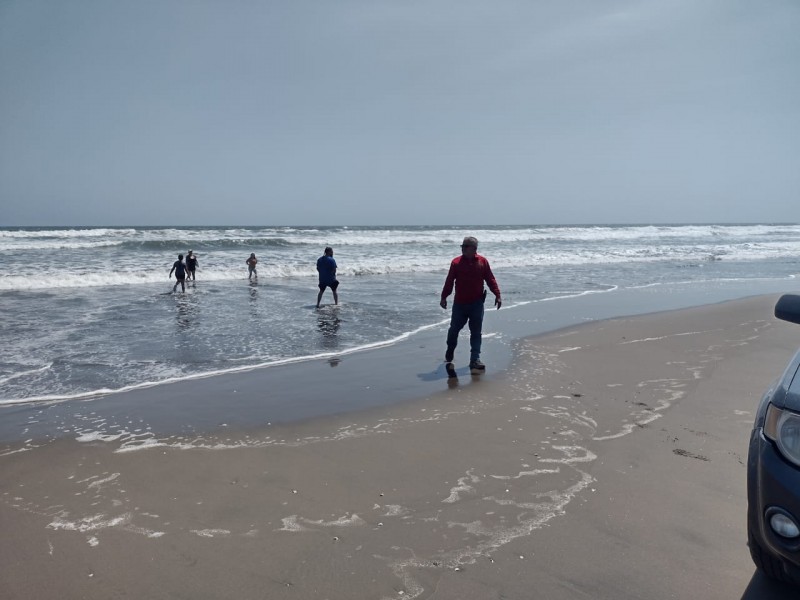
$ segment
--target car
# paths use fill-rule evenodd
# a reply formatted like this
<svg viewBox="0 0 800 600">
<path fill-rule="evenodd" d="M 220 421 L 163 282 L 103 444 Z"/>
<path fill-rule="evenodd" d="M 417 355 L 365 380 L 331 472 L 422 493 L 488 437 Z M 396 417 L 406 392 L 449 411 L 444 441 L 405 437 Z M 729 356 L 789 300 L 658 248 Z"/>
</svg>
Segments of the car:
<svg viewBox="0 0 800 600">
<path fill-rule="evenodd" d="M 750 438 L 747 465 L 747 488 L 748 502 L 747 523 L 750 554 L 757 568 L 769 577 L 794 585 L 800 584 L 800 349 L 787 365 L 782 375 L 764 395 L 759 404 Z M 786 294 L 779 299 L 775 307 L 775 317 L 800 325 L 800 295 Z"/>
</svg>

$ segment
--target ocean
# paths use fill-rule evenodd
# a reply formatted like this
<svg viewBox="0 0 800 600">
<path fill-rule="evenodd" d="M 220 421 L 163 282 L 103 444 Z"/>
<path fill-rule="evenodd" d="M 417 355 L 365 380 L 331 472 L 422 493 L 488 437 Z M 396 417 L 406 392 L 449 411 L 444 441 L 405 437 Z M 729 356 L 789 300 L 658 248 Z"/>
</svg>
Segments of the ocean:
<svg viewBox="0 0 800 600">
<path fill-rule="evenodd" d="M 524 306 L 535 313 L 540 302 L 639 288 L 665 288 L 678 285 L 707 289 L 731 281 L 750 294 L 773 288 L 794 288 L 800 268 L 800 224 L 631 225 L 451 227 L 140 227 L 0 228 L 0 407 L 83 399 L 169 382 L 335 356 L 395 344 L 447 323 L 449 313 L 439 308 L 439 294 L 449 265 L 465 235 L 475 235 L 480 241 L 479 253 L 488 257 L 503 293 L 504 309 Z M 331 245 L 338 265 L 340 307 L 333 307 L 330 291 L 325 292 L 322 309 L 316 310 L 316 259 Z M 168 273 L 178 254 L 192 249 L 200 261 L 196 281 L 174 294 Z M 249 282 L 246 260 L 252 251 L 258 258 L 258 282 Z"/>
</svg>

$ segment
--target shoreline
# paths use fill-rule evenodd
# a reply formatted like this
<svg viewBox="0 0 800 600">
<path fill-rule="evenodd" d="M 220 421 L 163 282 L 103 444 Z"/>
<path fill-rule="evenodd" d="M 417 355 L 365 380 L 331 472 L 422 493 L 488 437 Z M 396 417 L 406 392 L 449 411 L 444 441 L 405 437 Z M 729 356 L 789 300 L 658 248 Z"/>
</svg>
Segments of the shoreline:
<svg viewBox="0 0 800 600">
<path fill-rule="evenodd" d="M 744 462 L 752 413 L 762 392 L 780 372 L 798 344 L 799 327 L 772 318 L 773 295 L 714 305 L 592 322 L 517 341 L 514 361 L 505 373 L 446 389 L 413 400 L 273 426 L 230 427 L 223 433 L 125 452 L 123 440 L 79 442 L 68 437 L 14 456 L 0 456 L 0 518 L 6 535 L 0 549 L 0 574 L 9 598 L 107 597 L 112 596 L 213 598 L 234 593 L 240 598 L 420 598 L 436 591 L 437 597 L 530 597 L 530 590 L 550 599 L 582 597 L 618 599 L 687 597 L 701 589 L 704 598 L 792 598 L 787 592 L 756 575 L 746 549 Z"/>
<path fill-rule="evenodd" d="M 222 428 L 295 422 L 406 402 L 447 388 L 448 378 L 442 359 L 447 320 L 420 329 L 399 341 L 362 350 L 333 353 L 330 357 L 199 377 L 72 401 L 0 405 L 0 454 L 16 449 L 21 440 L 32 445 L 65 437 L 128 438 L 133 444 L 139 437 L 200 435 L 217 432 Z M 584 293 L 553 300 L 526 302 L 498 311 L 488 310 L 484 323 L 483 355 L 489 367 L 482 379 L 489 381 L 504 376 L 512 361 L 514 345 L 521 339 L 551 333 L 577 324 L 682 309 L 753 296 L 752 282 L 730 282 L 699 288 L 694 284 L 620 289 L 602 293 Z M 463 331 L 456 357 L 457 372 L 464 377 L 468 342 Z M 774 281 L 757 295 L 786 292 L 789 287 L 785 281 Z"/>
</svg>

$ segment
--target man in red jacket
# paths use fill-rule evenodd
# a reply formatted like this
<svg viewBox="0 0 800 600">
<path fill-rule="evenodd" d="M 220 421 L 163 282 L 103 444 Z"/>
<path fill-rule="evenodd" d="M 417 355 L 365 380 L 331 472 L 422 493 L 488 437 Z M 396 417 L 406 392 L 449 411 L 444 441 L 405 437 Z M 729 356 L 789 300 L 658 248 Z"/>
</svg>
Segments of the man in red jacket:
<svg viewBox="0 0 800 600">
<path fill-rule="evenodd" d="M 469 323 L 470 337 L 470 368 L 473 373 L 485 372 L 485 366 L 480 360 L 482 323 L 486 293 L 483 286 L 485 282 L 494 295 L 497 309 L 501 307 L 501 292 L 487 260 L 477 253 L 478 240 L 470 236 L 464 238 L 461 248 L 462 255 L 453 259 L 441 294 L 440 307 L 447 309 L 447 298 L 451 293 L 455 284 L 455 297 L 453 303 L 450 327 L 448 331 L 445 362 L 452 363 L 459 333 L 465 324 Z"/>
</svg>

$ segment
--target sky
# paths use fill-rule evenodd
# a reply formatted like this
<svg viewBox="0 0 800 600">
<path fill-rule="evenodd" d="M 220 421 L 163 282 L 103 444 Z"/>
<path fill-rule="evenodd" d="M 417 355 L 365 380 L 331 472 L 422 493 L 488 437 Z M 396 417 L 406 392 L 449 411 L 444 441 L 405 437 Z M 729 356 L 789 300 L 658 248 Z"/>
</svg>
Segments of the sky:
<svg viewBox="0 0 800 600">
<path fill-rule="evenodd" d="M 800 3 L 796 0 L 218 0 L 0 0 L 0 226 L 159 225 L 396 225 L 799 222 L 800 195 Z"/>
</svg>

